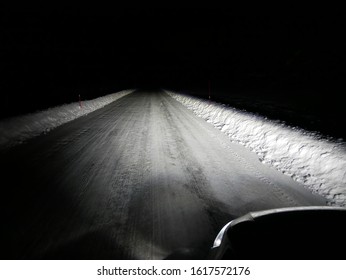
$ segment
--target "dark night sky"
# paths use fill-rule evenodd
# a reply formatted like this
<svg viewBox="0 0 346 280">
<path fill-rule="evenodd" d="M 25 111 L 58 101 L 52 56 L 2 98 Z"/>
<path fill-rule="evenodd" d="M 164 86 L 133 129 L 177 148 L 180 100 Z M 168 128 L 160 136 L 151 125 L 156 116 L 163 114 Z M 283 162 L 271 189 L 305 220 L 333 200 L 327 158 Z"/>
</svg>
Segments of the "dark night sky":
<svg viewBox="0 0 346 280">
<path fill-rule="evenodd" d="M 118 9 L 107 12 L 77 11 L 63 10 L 58 12 L 21 9 L 15 12 L 3 12 L 1 18 L 1 57 L 4 74 L 1 80 L 2 94 L 5 98 L 1 110 L 2 117 L 58 104 L 75 101 L 79 92 L 87 99 L 126 88 L 140 87 L 153 88 L 167 87 L 174 89 L 205 89 L 208 79 L 212 80 L 214 88 L 221 90 L 285 89 L 292 90 L 340 91 L 345 90 L 344 79 L 345 52 L 344 31 L 346 27 L 342 16 L 310 15 L 303 14 L 267 15 L 256 14 L 240 15 L 233 11 L 225 9 L 144 9 Z"/>
</svg>

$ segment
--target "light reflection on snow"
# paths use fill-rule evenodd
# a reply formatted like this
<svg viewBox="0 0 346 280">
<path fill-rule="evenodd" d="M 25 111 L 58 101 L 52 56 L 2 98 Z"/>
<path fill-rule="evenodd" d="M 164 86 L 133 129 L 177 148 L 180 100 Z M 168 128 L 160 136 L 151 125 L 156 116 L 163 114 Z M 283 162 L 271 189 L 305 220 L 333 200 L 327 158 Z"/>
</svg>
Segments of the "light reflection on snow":
<svg viewBox="0 0 346 280">
<path fill-rule="evenodd" d="M 245 146 L 257 154 L 262 162 L 273 166 L 277 169 L 301 183 L 313 191 L 318 193 L 323 196 L 328 200 L 330 205 L 346 206 L 346 154 L 345 143 L 336 140 L 324 138 L 317 133 L 309 132 L 299 128 L 288 126 L 281 122 L 269 120 L 261 116 L 224 105 L 190 96 L 176 93 L 169 91 L 165 91 L 171 96 L 191 110 L 197 115 L 213 125 L 229 136 L 232 141 Z"/>
<path fill-rule="evenodd" d="M 22 143 L 29 139 L 37 136 L 43 133 L 45 133 L 63 124 L 101 108 L 134 91 L 135 90 L 125 90 L 90 100 L 83 101 L 83 105 L 81 109 L 78 102 L 66 104 L 45 110 L 0 121 L 0 149 L 5 149 Z"/>
</svg>

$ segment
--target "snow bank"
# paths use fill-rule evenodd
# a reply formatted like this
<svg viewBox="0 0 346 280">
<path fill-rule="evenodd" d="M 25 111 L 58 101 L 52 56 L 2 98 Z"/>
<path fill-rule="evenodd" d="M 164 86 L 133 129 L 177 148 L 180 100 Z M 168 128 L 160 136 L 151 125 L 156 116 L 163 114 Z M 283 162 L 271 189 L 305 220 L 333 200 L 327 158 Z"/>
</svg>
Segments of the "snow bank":
<svg viewBox="0 0 346 280">
<path fill-rule="evenodd" d="M 134 91 L 135 90 L 124 90 L 119 92 L 100 97 L 93 100 L 82 101 L 82 108 L 80 108 L 78 102 L 67 104 L 42 111 L 8 119 L 0 121 L 0 149 L 5 149 L 19 144 L 31 138 L 39 135 L 44 132 L 47 132 L 56 127 L 101 108 L 110 103 Z"/>
<path fill-rule="evenodd" d="M 346 206 L 346 146 L 343 142 L 331 139 L 327 139 L 316 133 L 308 132 L 302 129 L 288 126 L 281 122 L 272 121 L 257 115 L 220 104 L 181 94 L 165 91 L 171 96 L 201 117 L 212 124 L 230 137 L 232 141 L 244 145 L 257 154 L 263 163 L 271 165 L 285 174 L 289 175 L 295 180 L 301 183 L 313 191 L 318 193 L 323 196 L 328 200 L 330 205 Z"/>
</svg>

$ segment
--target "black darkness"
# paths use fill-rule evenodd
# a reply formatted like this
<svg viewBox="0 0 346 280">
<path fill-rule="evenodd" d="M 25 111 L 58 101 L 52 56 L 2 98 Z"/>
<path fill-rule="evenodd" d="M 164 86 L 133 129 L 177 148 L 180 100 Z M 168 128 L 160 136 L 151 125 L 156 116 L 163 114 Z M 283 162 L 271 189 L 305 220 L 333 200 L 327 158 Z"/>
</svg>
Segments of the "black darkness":
<svg viewBox="0 0 346 280">
<path fill-rule="evenodd" d="M 210 79 L 215 98 L 229 100 L 228 95 L 235 93 L 259 99 L 273 93 L 280 99 L 292 99 L 294 104 L 302 104 L 309 110 L 320 117 L 325 114 L 325 127 L 329 126 L 329 121 L 344 118 L 343 97 L 346 87 L 344 82 L 346 50 L 344 37 L 346 25 L 342 14 L 321 15 L 301 13 L 276 15 L 255 13 L 240 15 L 233 11 L 224 9 L 116 9 L 107 12 L 77 11 L 66 10 L 58 12 L 21 9 L 15 12 L 1 12 L 1 65 L 3 72 L 1 80 L 1 118 L 29 112 L 64 103 L 76 101 L 80 93 L 85 100 L 127 88 L 168 88 L 205 94 Z M 345 136 L 340 132 L 329 132 L 338 136 Z"/>
</svg>

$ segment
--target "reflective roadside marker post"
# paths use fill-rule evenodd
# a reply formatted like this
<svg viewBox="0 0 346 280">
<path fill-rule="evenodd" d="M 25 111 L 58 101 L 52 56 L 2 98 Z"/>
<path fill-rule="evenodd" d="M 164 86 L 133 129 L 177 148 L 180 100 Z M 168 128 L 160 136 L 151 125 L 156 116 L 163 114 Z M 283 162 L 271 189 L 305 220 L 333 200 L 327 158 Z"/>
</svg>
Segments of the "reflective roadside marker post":
<svg viewBox="0 0 346 280">
<path fill-rule="evenodd" d="M 82 108 L 82 106 L 80 94 L 78 95 L 79 97 L 79 107 Z"/>
<path fill-rule="evenodd" d="M 211 98 L 211 83 L 209 79 L 208 82 L 208 89 L 209 97 L 209 101 Z"/>
</svg>

